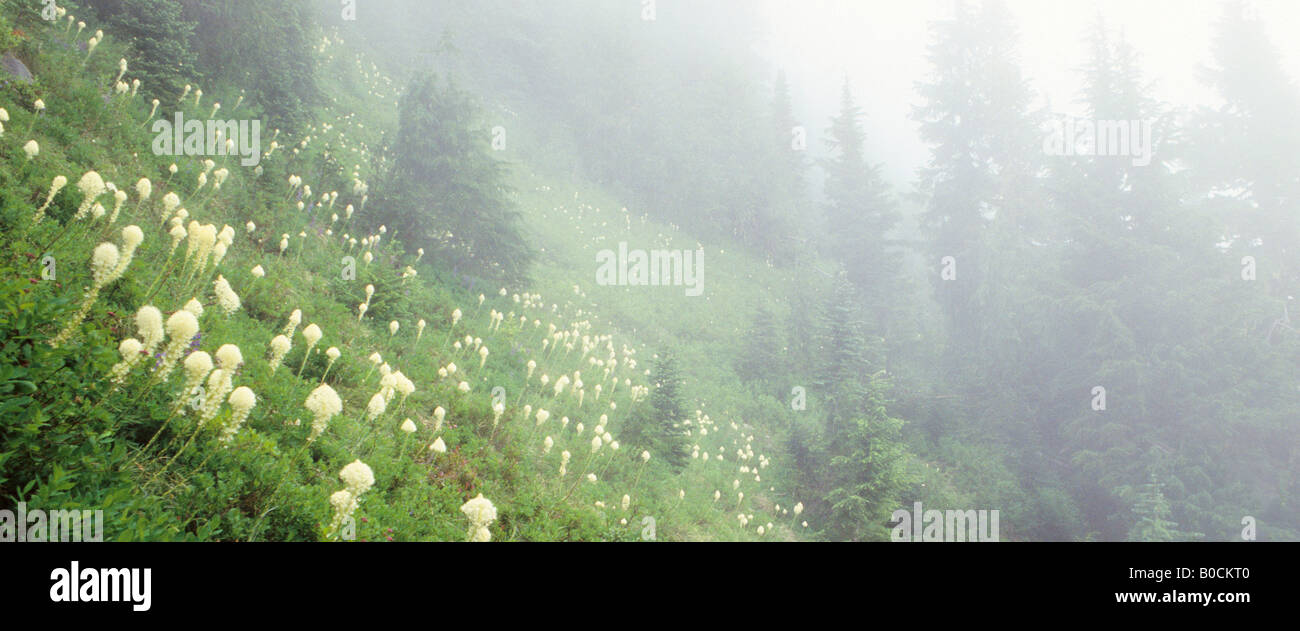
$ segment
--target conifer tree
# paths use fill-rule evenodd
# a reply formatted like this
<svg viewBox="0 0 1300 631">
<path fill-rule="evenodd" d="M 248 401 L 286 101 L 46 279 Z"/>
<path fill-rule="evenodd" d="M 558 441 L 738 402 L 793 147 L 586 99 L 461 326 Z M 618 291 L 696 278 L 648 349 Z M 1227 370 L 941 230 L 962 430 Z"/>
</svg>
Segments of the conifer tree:
<svg viewBox="0 0 1300 631">
<path fill-rule="evenodd" d="M 688 445 L 683 424 L 687 418 L 681 392 L 682 380 L 675 358 L 671 352 L 661 351 L 651 370 L 650 380 L 652 385 L 647 405 L 638 406 L 631 414 L 621 434 L 628 444 L 647 449 L 655 456 L 662 459 L 675 469 L 682 469 L 689 458 Z"/>
<path fill-rule="evenodd" d="M 882 363 L 878 357 L 879 345 L 870 343 L 860 309 L 860 295 L 844 273 L 837 277 L 832 296 L 828 299 L 820 314 L 817 342 L 819 361 L 814 372 L 816 395 L 825 401 L 828 425 L 833 427 L 841 420 L 856 413 L 864 402 L 867 392 L 864 384 L 876 367 Z"/>
<path fill-rule="evenodd" d="M 492 155 L 490 132 L 478 121 L 479 111 L 469 95 L 453 85 L 441 83 L 435 75 L 423 75 L 413 79 L 401 102 L 401 130 L 394 142 L 392 167 L 371 202 L 385 224 L 398 230 L 399 238 L 408 249 L 424 248 L 432 257 L 446 259 L 454 268 L 477 276 L 511 283 L 523 280 L 533 253 L 520 232 L 521 215 L 509 196 L 506 165 Z"/>
<path fill-rule="evenodd" d="M 898 255 L 888 251 L 890 244 L 888 233 L 897 224 L 899 217 L 879 172 L 879 166 L 869 164 L 866 157 L 866 137 L 862 125 L 863 111 L 855 103 L 850 84 L 846 79 L 842 89 L 839 114 L 830 121 L 827 143 L 834 156 L 822 162 L 827 174 L 825 185 L 828 253 L 847 270 L 849 281 L 858 289 L 868 313 L 872 313 L 871 332 L 885 334 L 898 285 Z"/>
<path fill-rule="evenodd" d="M 760 306 L 756 313 L 744 348 L 740 356 L 737 368 L 740 375 L 747 380 L 767 383 L 772 376 L 785 373 L 788 369 L 780 359 L 785 355 L 779 326 L 773 312 L 764 306 Z"/>
<path fill-rule="evenodd" d="M 154 98 L 175 100 L 185 84 L 193 81 L 193 75 L 198 72 L 191 43 L 196 25 L 195 21 L 183 19 L 181 4 L 174 0 L 90 0 L 88 5 L 115 35 L 128 41 L 136 55 L 130 62 L 131 74 L 141 80 L 140 93 L 148 100 Z"/>
</svg>

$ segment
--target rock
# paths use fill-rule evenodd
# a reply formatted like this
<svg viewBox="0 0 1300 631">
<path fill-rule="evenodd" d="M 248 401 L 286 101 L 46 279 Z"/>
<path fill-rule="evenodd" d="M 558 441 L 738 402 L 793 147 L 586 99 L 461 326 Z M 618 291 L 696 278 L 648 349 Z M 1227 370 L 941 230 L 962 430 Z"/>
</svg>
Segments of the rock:
<svg viewBox="0 0 1300 631">
<path fill-rule="evenodd" d="M 9 53 L 5 53 L 0 59 L 0 68 L 3 68 L 4 72 L 15 77 L 19 80 L 25 83 L 31 83 L 34 78 L 31 72 L 23 62 Z"/>
</svg>

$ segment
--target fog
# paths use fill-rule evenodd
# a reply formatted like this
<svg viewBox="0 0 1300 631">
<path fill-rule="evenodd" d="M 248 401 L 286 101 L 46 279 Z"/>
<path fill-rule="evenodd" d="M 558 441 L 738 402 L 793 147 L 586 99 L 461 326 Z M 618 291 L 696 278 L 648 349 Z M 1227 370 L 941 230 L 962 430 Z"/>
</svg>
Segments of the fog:
<svg viewBox="0 0 1300 631">
<path fill-rule="evenodd" d="M 852 0 L 811 0 L 807 2 L 764 1 L 760 8 L 768 31 L 755 48 L 774 66 L 786 71 L 792 84 L 796 112 L 807 121 L 825 121 L 835 112 L 840 84 L 846 76 L 869 97 L 863 104 L 867 133 L 880 142 L 873 159 L 886 162 L 892 179 L 901 184 L 909 181 L 928 156 L 908 117 L 916 100 L 914 84 L 927 70 L 925 55 L 930 20 L 952 16 L 954 0 L 891 2 Z M 1197 76 L 1197 69 L 1210 61 L 1209 42 L 1223 3 L 1213 1 L 1153 0 L 1082 0 L 1067 2 L 1009 0 L 1007 4 L 1020 28 L 1021 67 L 1047 108 L 1063 114 L 1082 115 L 1077 99 L 1080 86 L 1077 70 L 1086 62 L 1086 29 L 1099 14 L 1112 28 L 1121 29 L 1143 59 L 1143 69 L 1154 82 L 1152 94 L 1164 102 L 1188 107 L 1217 104 L 1220 100 Z M 1293 1 L 1256 1 L 1250 5 L 1264 25 L 1283 65 L 1293 77 L 1300 76 L 1300 43 L 1288 35 L 1291 27 L 1300 22 L 1300 8 Z M 810 132 L 820 138 L 823 126 L 811 125 Z"/>
<path fill-rule="evenodd" d="M 1291 1 L 1133 0 L 86 0 L 76 4 L 0 2 L 0 258 L 12 275 L 0 291 L 0 508 L 103 510 L 105 539 L 512 541 L 1300 541 L 1300 326 L 1294 321 L 1300 287 L 1300 4 Z"/>
</svg>

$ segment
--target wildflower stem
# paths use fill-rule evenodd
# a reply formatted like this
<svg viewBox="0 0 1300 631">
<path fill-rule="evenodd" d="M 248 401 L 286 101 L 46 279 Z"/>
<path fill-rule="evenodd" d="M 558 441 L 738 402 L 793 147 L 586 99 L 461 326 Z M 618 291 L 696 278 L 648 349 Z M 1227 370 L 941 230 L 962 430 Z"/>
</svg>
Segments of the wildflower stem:
<svg viewBox="0 0 1300 631">
<path fill-rule="evenodd" d="M 304 355 L 297 374 L 298 377 L 301 378 L 307 360 L 310 355 L 312 349 L 312 345 L 309 345 L 305 350 Z"/>
<path fill-rule="evenodd" d="M 40 248 L 40 251 L 44 251 L 46 252 L 50 251 L 52 247 L 62 239 L 73 226 L 74 219 L 69 219 L 64 225 L 62 229 L 50 243 Z"/>
<path fill-rule="evenodd" d="M 168 425 L 175 417 L 184 404 L 183 398 L 181 403 L 173 407 L 172 411 L 168 417 L 151 438 L 137 453 L 126 466 L 129 466 L 135 463 L 141 455 L 148 451 L 149 447 L 154 443 Z"/>
<path fill-rule="evenodd" d="M 605 465 L 601 467 L 600 471 L 596 474 L 602 478 L 605 471 L 612 462 L 616 454 L 611 448 L 610 453 L 610 458 L 606 461 Z"/>
<path fill-rule="evenodd" d="M 174 456 L 164 464 L 163 468 L 158 472 L 144 485 L 141 488 L 150 484 L 156 479 L 165 473 L 168 468 L 184 453 L 197 437 L 203 428 L 204 424 L 201 420 L 196 425 L 195 429 L 188 440 Z"/>
<path fill-rule="evenodd" d="M 593 458 L 595 458 L 595 454 L 592 452 L 584 462 L 584 467 L 582 471 L 578 476 L 575 484 L 571 486 L 569 490 L 562 499 L 561 502 L 567 501 L 573 492 L 581 484 L 587 473 L 587 471 Z"/>
<path fill-rule="evenodd" d="M 143 302 L 148 304 L 158 289 L 160 288 L 162 279 L 168 276 L 175 262 L 173 249 L 169 254 L 163 272 L 156 277 L 149 290 L 147 291 Z"/>
<path fill-rule="evenodd" d="M 642 460 L 641 466 L 639 468 L 632 487 L 633 491 L 635 492 L 639 490 L 639 480 L 643 472 L 647 462 L 648 461 Z"/>
<path fill-rule="evenodd" d="M 358 441 L 350 451 L 356 452 L 363 442 L 367 439 L 377 423 L 377 419 L 372 419 L 369 426 Z M 365 413 L 364 411 L 358 422 L 365 422 Z"/>
</svg>

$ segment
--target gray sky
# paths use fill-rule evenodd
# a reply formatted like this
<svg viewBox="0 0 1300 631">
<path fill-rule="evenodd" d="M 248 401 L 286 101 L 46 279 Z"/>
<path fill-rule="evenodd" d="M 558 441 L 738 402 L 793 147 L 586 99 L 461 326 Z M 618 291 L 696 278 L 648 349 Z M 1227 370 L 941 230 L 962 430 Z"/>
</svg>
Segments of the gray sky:
<svg viewBox="0 0 1300 631">
<path fill-rule="evenodd" d="M 791 83 L 798 118 L 808 129 L 811 143 L 820 149 L 822 133 L 837 106 L 841 81 L 846 74 L 853 81 L 856 96 L 867 116 L 865 123 L 875 152 L 873 160 L 885 162 L 890 179 L 909 178 L 927 156 L 908 117 L 915 98 L 913 84 L 929 72 L 924 56 L 929 37 L 927 22 L 952 15 L 953 0 L 762 0 L 762 9 L 771 29 L 768 56 L 776 66 L 785 70 Z M 1020 29 L 1021 66 L 1036 90 L 1049 99 L 1055 112 L 1077 113 L 1073 102 L 1078 88 L 1078 69 L 1086 60 L 1084 37 L 1098 10 L 1112 28 L 1122 28 L 1141 57 L 1147 78 L 1157 80 L 1157 98 L 1178 105 L 1207 104 L 1212 97 L 1196 78 L 1196 67 L 1208 61 L 1213 26 L 1221 11 L 1221 0 L 1007 0 Z M 1287 36 L 1300 22 L 1300 3 L 1293 0 L 1257 0 L 1254 5 L 1271 30 L 1271 40 L 1293 77 L 1300 75 L 1300 41 Z"/>
</svg>

